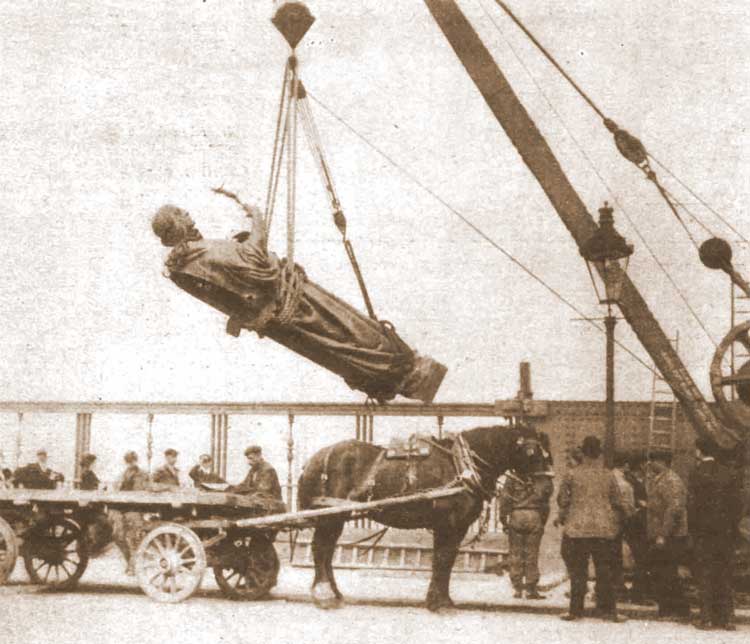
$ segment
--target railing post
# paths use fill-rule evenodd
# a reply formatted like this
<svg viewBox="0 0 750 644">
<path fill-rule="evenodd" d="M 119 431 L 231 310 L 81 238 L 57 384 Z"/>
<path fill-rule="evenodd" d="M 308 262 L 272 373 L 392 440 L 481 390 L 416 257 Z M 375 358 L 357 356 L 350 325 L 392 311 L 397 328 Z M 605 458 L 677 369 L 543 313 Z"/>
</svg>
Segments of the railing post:
<svg viewBox="0 0 750 644">
<path fill-rule="evenodd" d="M 220 476 L 225 479 L 227 474 L 227 458 L 228 450 L 227 452 L 229 424 L 229 417 L 226 413 L 222 415 L 223 417 L 221 443 L 221 449 L 220 453 L 221 457 Z"/>
<path fill-rule="evenodd" d="M 152 478 L 152 470 L 153 448 L 153 429 L 154 413 L 148 413 L 147 418 L 148 423 L 147 446 L 147 457 L 148 475 L 150 481 Z"/>
<path fill-rule="evenodd" d="M 293 432 L 295 419 L 294 414 L 290 413 L 288 415 L 287 459 L 287 508 L 291 511 L 293 507 L 293 489 L 294 449 L 294 436 Z"/>
<path fill-rule="evenodd" d="M 443 437 L 443 432 L 444 418 L 442 415 L 438 415 L 437 417 L 438 433 L 438 439 L 442 439 Z"/>
<path fill-rule="evenodd" d="M 23 432 L 23 420 L 24 416 L 23 412 L 18 412 L 17 415 L 18 420 L 18 424 L 16 438 L 16 453 L 15 458 L 16 468 L 21 467 L 21 460 L 23 440 L 22 434 Z"/>
<path fill-rule="evenodd" d="M 83 455 L 90 451 L 91 425 L 91 413 L 81 412 L 77 412 L 76 417 L 75 459 L 74 466 L 74 482 L 79 482 L 81 475 L 81 469 L 80 462 Z"/>
</svg>

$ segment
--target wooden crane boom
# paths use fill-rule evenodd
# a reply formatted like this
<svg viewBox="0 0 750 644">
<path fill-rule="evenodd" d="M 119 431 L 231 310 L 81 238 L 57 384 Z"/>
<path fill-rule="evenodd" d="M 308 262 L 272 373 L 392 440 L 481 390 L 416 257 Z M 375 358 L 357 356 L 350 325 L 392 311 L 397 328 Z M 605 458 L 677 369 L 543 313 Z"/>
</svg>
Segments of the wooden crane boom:
<svg viewBox="0 0 750 644">
<path fill-rule="evenodd" d="M 596 223 L 570 182 L 548 144 L 493 58 L 468 20 L 453 0 L 423 0 L 430 12 L 501 126 L 542 188 L 579 248 L 588 240 L 597 228 Z M 618 304 L 625 318 L 675 394 L 688 418 L 698 434 L 728 448 L 737 444 L 739 436 L 721 423 L 703 396 L 638 290 L 627 275 L 623 275 L 623 287 Z"/>
</svg>

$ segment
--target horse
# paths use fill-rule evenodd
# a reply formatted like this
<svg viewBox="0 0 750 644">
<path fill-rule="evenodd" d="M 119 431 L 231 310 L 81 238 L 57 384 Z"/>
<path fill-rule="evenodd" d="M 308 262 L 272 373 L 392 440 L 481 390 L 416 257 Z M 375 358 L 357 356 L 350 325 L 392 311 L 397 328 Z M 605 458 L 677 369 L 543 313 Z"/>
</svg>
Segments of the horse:
<svg viewBox="0 0 750 644">
<path fill-rule="evenodd" d="M 300 511 L 347 500 L 352 501 L 376 500 L 449 486 L 460 480 L 464 481 L 464 491 L 454 496 L 383 508 L 371 516 L 382 525 L 406 529 L 430 529 L 433 533 L 432 574 L 426 598 L 426 607 L 433 611 L 454 606 L 449 593 L 450 577 L 458 550 L 470 526 L 480 516 L 484 502 L 494 495 L 497 480 L 505 471 L 514 470 L 520 474 L 546 470 L 550 462 L 547 437 L 526 426 L 505 427 L 492 426 L 473 428 L 448 439 L 416 438 L 430 448 L 429 454 L 423 457 L 387 458 L 387 450 L 374 444 L 351 440 L 336 443 L 317 452 L 306 463 L 298 483 Z M 335 549 L 347 518 L 339 516 L 323 520 L 315 526 L 312 546 L 315 570 L 311 591 L 314 603 L 321 608 L 334 608 L 343 604 L 343 596 L 337 586 L 332 565 Z"/>
</svg>

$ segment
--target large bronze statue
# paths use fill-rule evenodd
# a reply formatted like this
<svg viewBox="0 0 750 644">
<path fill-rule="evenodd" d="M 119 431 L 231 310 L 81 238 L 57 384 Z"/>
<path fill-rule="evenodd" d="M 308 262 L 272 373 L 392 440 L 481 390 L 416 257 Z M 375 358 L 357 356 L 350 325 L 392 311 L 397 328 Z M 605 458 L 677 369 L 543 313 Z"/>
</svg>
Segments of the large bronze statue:
<svg viewBox="0 0 750 644">
<path fill-rule="evenodd" d="M 152 221 L 153 230 L 164 245 L 173 249 L 166 260 L 167 275 L 179 287 L 229 316 L 227 331 L 236 337 L 243 328 L 266 336 L 342 377 L 351 388 L 365 392 L 370 397 L 382 402 L 399 395 L 427 402 L 432 402 L 446 372 L 446 368 L 428 357 L 419 355 L 404 343 L 388 323 L 369 318 L 308 279 L 301 267 L 289 264 L 266 250 L 265 227 L 259 209 L 243 206 L 253 223 L 252 229 L 225 240 L 207 240 L 203 238 L 189 214 L 176 206 L 166 205 L 158 210 Z"/>
</svg>

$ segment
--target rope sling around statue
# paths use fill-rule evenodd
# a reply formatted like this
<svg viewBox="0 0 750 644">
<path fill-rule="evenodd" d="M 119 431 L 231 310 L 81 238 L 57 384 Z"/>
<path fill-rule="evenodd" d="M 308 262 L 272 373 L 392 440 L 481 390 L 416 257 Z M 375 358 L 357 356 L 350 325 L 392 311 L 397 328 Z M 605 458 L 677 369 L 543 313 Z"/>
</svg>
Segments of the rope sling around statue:
<svg viewBox="0 0 750 644">
<path fill-rule="evenodd" d="M 351 388 L 365 393 L 369 398 L 382 404 L 398 395 L 428 403 L 432 402 L 447 371 L 442 364 L 413 350 L 398 335 L 390 323 L 377 318 L 351 243 L 346 235 L 346 222 L 301 81 L 294 47 L 301 37 L 298 29 L 296 37 L 287 38 L 293 51 L 285 66 L 264 212 L 243 203 L 236 194 L 222 187 L 213 191 L 235 201 L 252 221 L 251 232 L 243 231 L 230 240 L 205 240 L 186 211 L 174 206 L 164 206 L 155 215 L 152 226 L 164 245 L 174 247 L 166 261 L 167 275 L 177 286 L 229 316 L 227 332 L 237 337 L 243 328 L 269 338 L 343 378 Z M 368 315 L 364 314 L 310 280 L 295 260 L 297 137 L 298 123 L 301 123 L 331 202 L 333 218 L 363 296 Z M 286 258 L 280 259 L 268 249 L 268 238 L 279 196 L 283 173 L 286 185 Z M 277 13 L 291 5 L 302 6 L 297 3 L 286 3 Z"/>
</svg>

